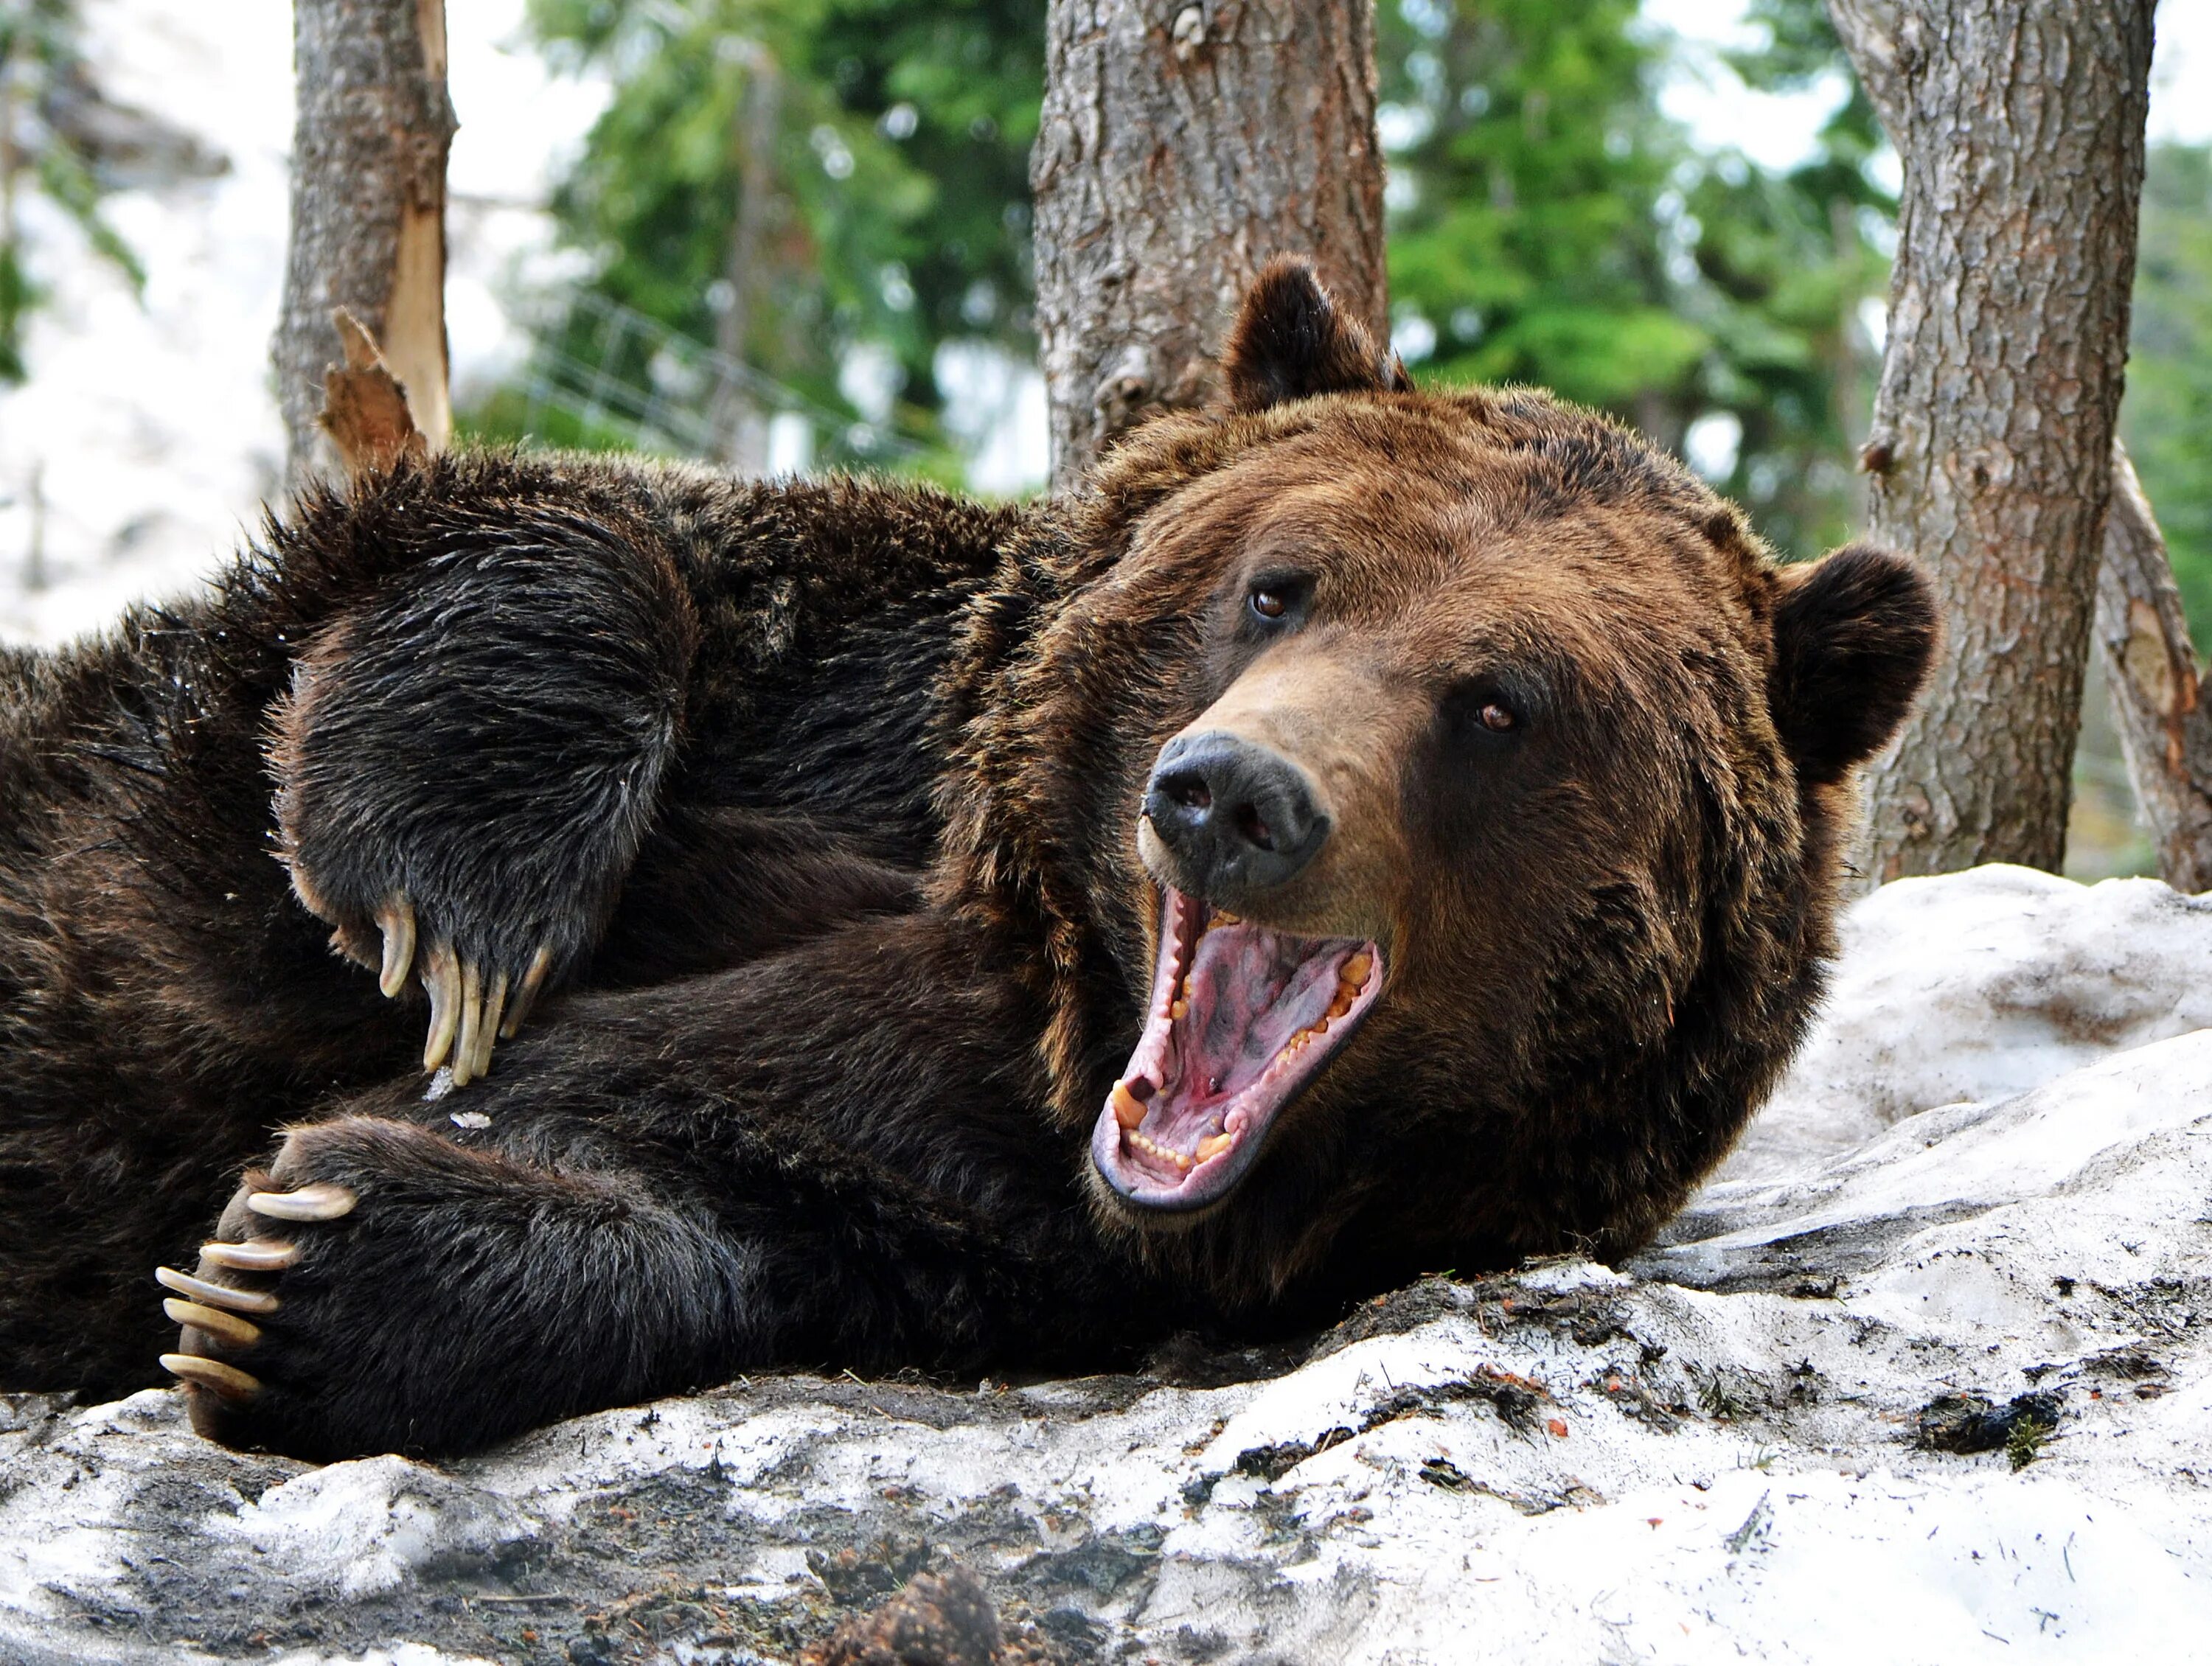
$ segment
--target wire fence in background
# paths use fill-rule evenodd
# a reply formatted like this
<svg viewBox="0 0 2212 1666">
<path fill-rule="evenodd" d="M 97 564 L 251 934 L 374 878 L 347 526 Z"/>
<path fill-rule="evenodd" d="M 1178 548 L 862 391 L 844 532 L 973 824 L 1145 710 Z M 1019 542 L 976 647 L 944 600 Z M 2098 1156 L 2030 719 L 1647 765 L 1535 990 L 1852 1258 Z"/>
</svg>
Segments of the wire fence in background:
<svg viewBox="0 0 2212 1666">
<path fill-rule="evenodd" d="M 857 419 L 626 306 L 585 291 L 564 299 L 562 312 L 537 333 L 521 378 L 523 433 L 533 439 L 575 433 L 586 445 L 617 445 L 648 454 L 726 462 L 732 460 L 732 437 L 741 421 L 750 420 L 774 430 L 774 461 L 761 459 L 769 472 L 796 472 L 826 463 L 889 465 L 924 454 L 930 448 L 886 423 Z"/>
</svg>

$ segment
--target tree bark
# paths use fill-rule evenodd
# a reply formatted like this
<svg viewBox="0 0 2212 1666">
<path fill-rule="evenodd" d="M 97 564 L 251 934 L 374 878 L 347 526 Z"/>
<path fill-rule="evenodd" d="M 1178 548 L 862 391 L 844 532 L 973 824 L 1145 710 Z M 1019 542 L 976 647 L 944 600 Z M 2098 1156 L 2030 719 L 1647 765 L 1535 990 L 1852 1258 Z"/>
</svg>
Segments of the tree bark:
<svg viewBox="0 0 2212 1666">
<path fill-rule="evenodd" d="M 2112 477 L 2110 457 L 2127 348 L 2154 0 L 2059 5 L 2044 0 L 1829 0 L 1835 24 L 1904 161 L 1904 182 L 1883 372 L 1867 451 L 1872 535 L 1926 560 L 1943 604 L 1948 646 L 1927 696 L 1874 779 L 1860 870 L 1873 881 L 2002 859 L 2054 869 L 2061 865 L 2095 581 Z"/>
<path fill-rule="evenodd" d="M 1030 174 L 1035 200 L 1039 333 L 1048 396 L 1055 487 L 1070 485 L 1105 440 L 1152 411 L 1199 403 L 1237 299 L 1272 255 L 1307 255 L 1339 301 L 1388 339 L 1382 163 L 1376 130 L 1372 0 L 1053 0 L 1048 14 L 1047 87 Z"/>
<path fill-rule="evenodd" d="M 287 485 L 295 491 L 335 461 L 316 424 L 325 401 L 324 372 L 341 354 L 332 314 L 343 307 L 363 324 L 405 388 L 414 423 L 434 449 L 450 438 L 451 419 L 444 314 L 446 163 L 456 122 L 447 91 L 444 0 L 297 0 L 295 9 L 296 125 L 294 142 L 289 248 L 280 322 L 271 350 L 288 440 Z"/>
<path fill-rule="evenodd" d="M 726 44 L 745 64 L 745 83 L 730 138 L 739 190 L 725 256 L 724 280 L 730 301 L 717 318 L 716 348 L 725 359 L 740 365 L 750 364 L 750 335 L 769 293 L 765 270 L 776 196 L 775 148 L 781 114 L 781 68 L 762 44 L 739 38 Z M 768 463 L 768 415 L 747 385 L 726 380 L 712 419 L 720 459 L 733 472 L 751 477 L 765 474 Z"/>
<path fill-rule="evenodd" d="M 2097 585 L 2095 624 L 2128 769 L 2155 845 L 2160 876 L 2176 889 L 2191 894 L 2212 889 L 2212 712 L 2203 705 L 2198 670 L 2166 545 L 2125 451 L 2115 444 L 2112 458 L 2112 494 Z"/>
</svg>

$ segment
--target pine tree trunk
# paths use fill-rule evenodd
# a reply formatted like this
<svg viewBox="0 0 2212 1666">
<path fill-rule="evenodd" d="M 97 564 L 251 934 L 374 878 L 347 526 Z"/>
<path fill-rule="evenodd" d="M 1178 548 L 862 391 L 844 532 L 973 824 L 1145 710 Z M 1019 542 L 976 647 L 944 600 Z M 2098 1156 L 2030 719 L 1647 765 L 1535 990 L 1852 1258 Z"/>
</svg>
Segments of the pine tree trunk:
<svg viewBox="0 0 2212 1666">
<path fill-rule="evenodd" d="M 324 404 L 324 371 L 341 356 L 332 311 L 343 306 L 366 325 L 406 391 L 415 423 L 434 448 L 447 442 L 451 427 L 444 315 L 446 163 L 456 123 L 447 91 L 444 0 L 296 0 L 295 59 L 297 88 L 289 246 L 281 318 L 271 350 L 288 440 L 287 486 L 295 490 L 334 461 L 316 423 Z"/>
<path fill-rule="evenodd" d="M 2206 709 L 2186 621 L 2164 540 L 2125 451 L 2116 445 L 2113 454 L 2113 489 L 2097 588 L 2096 626 L 2124 756 L 2157 852 L 2160 875 L 2178 890 L 2191 894 L 2212 890 L 2212 710 Z"/>
<path fill-rule="evenodd" d="M 730 139 L 739 191 L 725 257 L 723 280 L 727 288 L 728 305 L 717 318 L 716 349 L 724 359 L 737 366 L 750 364 L 751 333 L 769 291 L 765 275 L 777 188 L 775 164 L 781 104 L 781 70 L 759 42 L 733 37 L 725 45 L 745 64 L 745 83 Z M 748 476 L 765 475 L 768 465 L 768 418 L 750 385 L 734 379 L 723 383 L 712 417 L 717 457 L 732 472 Z"/>
<path fill-rule="evenodd" d="M 1272 255 L 1307 255 L 1339 300 L 1387 336 L 1382 160 L 1376 138 L 1372 0 L 1215 0 L 1177 6 L 1173 0 L 1052 0 L 1048 16 L 1047 87 L 1030 173 L 1035 199 L 1039 331 L 1049 400 L 1054 485 L 1069 485 L 1106 439 L 1152 411 L 1199 403 L 1236 300 Z"/>
<path fill-rule="evenodd" d="M 1903 160 L 1904 180 L 1884 367 L 1866 454 L 1872 536 L 1922 557 L 1942 598 L 1948 645 L 1928 695 L 1874 780 L 1862 869 L 1874 881 L 2003 859 L 2057 870 L 2063 861 L 2070 778 L 2128 338 L 2154 1 L 1830 0 L 1831 14 Z"/>
</svg>

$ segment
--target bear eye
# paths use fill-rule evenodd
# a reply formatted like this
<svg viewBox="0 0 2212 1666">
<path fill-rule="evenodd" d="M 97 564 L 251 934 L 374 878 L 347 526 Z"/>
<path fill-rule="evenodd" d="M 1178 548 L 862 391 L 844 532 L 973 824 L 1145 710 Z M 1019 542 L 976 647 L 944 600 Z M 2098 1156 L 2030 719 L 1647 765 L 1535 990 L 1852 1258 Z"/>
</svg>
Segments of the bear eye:
<svg viewBox="0 0 2212 1666">
<path fill-rule="evenodd" d="M 1310 580 L 1297 574 L 1269 573 L 1253 579 L 1248 590 L 1246 606 L 1251 616 L 1264 626 L 1279 626 L 1299 614 L 1310 591 Z"/>
<path fill-rule="evenodd" d="M 1449 691 L 1443 702 L 1444 715 L 1453 732 L 1480 746 L 1488 747 L 1522 739 L 1528 724 L 1528 705 L 1522 693 L 1510 691 L 1493 677 L 1481 676 L 1460 685 Z"/>
</svg>

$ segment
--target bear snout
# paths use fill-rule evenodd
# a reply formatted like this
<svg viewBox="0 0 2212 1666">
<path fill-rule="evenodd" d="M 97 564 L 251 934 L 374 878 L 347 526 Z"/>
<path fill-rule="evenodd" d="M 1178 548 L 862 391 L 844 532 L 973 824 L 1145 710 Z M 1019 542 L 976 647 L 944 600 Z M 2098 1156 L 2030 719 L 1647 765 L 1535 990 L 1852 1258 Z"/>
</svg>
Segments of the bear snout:
<svg viewBox="0 0 2212 1666">
<path fill-rule="evenodd" d="M 1177 736 L 1163 748 L 1148 785 L 1142 810 L 1169 858 L 1178 888 L 1220 904 L 1249 901 L 1288 882 L 1308 866 L 1326 842 L 1332 825 L 1313 780 L 1297 763 L 1273 748 L 1224 730 Z"/>
</svg>

